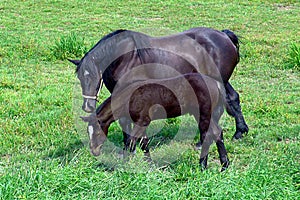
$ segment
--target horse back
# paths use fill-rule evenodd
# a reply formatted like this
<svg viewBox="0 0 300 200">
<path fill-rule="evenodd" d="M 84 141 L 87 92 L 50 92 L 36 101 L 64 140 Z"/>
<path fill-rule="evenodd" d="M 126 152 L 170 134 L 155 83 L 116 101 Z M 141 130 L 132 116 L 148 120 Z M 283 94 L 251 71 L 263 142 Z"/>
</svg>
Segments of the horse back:
<svg viewBox="0 0 300 200">
<path fill-rule="evenodd" d="M 185 60 L 193 66 L 198 72 L 209 76 L 215 79 L 220 81 L 227 82 L 239 60 L 239 54 L 237 46 L 233 43 L 231 39 L 226 33 L 216 30 L 208 28 L 201 27 L 197 28 L 194 28 L 174 35 L 162 37 L 154 37 L 149 39 L 152 46 L 155 48 L 169 52 L 176 55 L 180 58 Z"/>
</svg>

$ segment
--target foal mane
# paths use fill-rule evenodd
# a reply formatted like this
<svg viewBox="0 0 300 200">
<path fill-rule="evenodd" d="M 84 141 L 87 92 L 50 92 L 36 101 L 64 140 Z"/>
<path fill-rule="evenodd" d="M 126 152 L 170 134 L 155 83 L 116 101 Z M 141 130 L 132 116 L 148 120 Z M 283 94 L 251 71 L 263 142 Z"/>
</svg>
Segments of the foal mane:
<svg viewBox="0 0 300 200">
<path fill-rule="evenodd" d="M 108 34 L 103 37 L 88 51 L 83 57 L 80 61 L 76 68 L 75 73 L 78 73 L 79 70 L 81 65 L 82 60 L 92 51 L 97 47 L 103 43 L 103 42 L 109 40 L 107 39 L 111 38 L 116 35 L 123 32 L 128 31 L 125 29 L 121 29 L 114 31 Z"/>
</svg>

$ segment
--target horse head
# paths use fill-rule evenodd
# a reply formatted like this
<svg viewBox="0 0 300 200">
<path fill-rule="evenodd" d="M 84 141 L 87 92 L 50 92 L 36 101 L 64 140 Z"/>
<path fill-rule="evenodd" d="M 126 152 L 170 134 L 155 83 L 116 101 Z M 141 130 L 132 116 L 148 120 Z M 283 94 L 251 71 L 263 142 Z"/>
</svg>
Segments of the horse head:
<svg viewBox="0 0 300 200">
<path fill-rule="evenodd" d="M 90 113 L 94 112 L 96 108 L 96 104 L 100 87 L 102 81 L 101 72 L 98 72 L 98 70 L 94 63 L 93 63 L 91 59 L 84 59 L 85 57 L 83 59 L 79 60 L 73 60 L 67 59 L 78 67 L 76 69 L 77 76 L 80 81 L 81 86 L 82 90 L 82 94 L 84 101 L 82 107 L 82 108 L 85 112 Z"/>
</svg>

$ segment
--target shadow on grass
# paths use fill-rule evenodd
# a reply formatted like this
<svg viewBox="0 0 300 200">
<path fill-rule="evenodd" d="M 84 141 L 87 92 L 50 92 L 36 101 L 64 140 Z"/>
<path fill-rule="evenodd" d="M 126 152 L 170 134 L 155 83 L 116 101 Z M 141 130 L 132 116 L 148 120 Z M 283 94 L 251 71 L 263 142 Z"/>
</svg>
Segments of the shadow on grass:
<svg viewBox="0 0 300 200">
<path fill-rule="evenodd" d="M 161 146 L 168 145 L 174 141 L 183 141 L 192 140 L 196 143 L 197 143 L 200 137 L 199 136 L 199 131 L 197 130 L 196 121 L 191 123 L 191 128 L 189 123 L 189 125 L 184 124 L 185 128 L 183 129 L 180 128 L 182 118 L 169 118 L 171 119 L 166 119 L 166 121 L 164 122 L 160 122 L 158 130 L 157 131 L 157 127 L 151 127 L 151 124 L 147 129 L 147 135 L 149 139 L 149 148 L 152 150 L 160 147 Z M 123 135 L 119 133 L 121 133 L 121 129 L 119 126 L 118 129 L 113 131 L 113 132 L 108 134 L 108 140 L 118 147 L 123 148 Z M 190 118 L 184 118 L 186 119 L 184 120 L 188 119 Z"/>
<path fill-rule="evenodd" d="M 59 158 L 63 164 L 64 163 L 70 161 L 71 161 L 78 151 L 80 149 L 83 147 L 84 147 L 84 143 L 79 139 L 77 139 L 72 142 L 69 143 L 65 146 L 60 146 L 51 151 L 46 155 L 45 154 L 44 159 L 54 159 Z"/>
<path fill-rule="evenodd" d="M 193 149 L 193 145 L 199 140 L 199 133 L 195 121 L 187 122 L 182 124 L 179 118 L 174 119 L 169 119 L 156 125 L 148 127 L 147 132 L 149 139 L 149 146 L 152 162 L 148 163 L 143 160 L 143 153 L 139 145 L 139 140 L 137 143 L 137 152 L 134 156 L 132 155 L 124 159 L 122 153 L 124 145 L 123 144 L 123 137 L 120 127 L 115 127 L 108 135 L 108 139 L 104 144 L 101 151 L 101 155 L 97 159 L 98 161 L 93 168 L 106 171 L 116 171 L 139 172 L 143 173 L 154 170 L 163 170 L 169 168 L 174 164 L 176 165 L 177 161 L 181 159 L 183 153 Z"/>
</svg>

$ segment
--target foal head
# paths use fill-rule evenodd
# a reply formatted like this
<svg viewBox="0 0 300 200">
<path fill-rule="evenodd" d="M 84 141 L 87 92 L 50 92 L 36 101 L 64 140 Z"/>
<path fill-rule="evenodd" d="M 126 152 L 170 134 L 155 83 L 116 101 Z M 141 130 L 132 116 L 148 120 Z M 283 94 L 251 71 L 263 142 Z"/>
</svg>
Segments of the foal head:
<svg viewBox="0 0 300 200">
<path fill-rule="evenodd" d="M 88 124 L 87 131 L 89 136 L 90 142 L 90 149 L 91 153 L 95 156 L 99 156 L 100 154 L 101 148 L 103 144 L 107 138 L 107 134 L 108 130 L 102 126 L 101 127 L 101 123 L 97 118 L 95 114 L 92 114 L 92 115 L 85 117 L 81 117 L 81 118 L 84 122 L 88 122 Z"/>
</svg>

